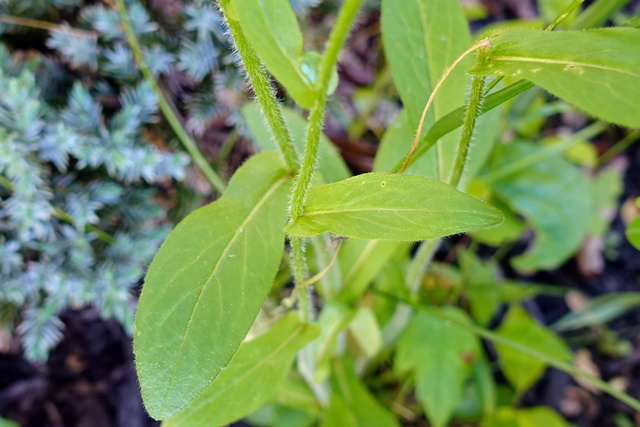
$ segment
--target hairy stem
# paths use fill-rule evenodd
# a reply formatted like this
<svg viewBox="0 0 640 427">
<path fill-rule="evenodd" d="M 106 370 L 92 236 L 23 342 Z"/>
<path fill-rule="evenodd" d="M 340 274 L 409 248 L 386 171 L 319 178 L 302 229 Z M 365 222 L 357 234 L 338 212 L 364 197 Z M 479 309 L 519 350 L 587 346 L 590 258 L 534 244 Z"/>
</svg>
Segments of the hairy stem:
<svg viewBox="0 0 640 427">
<path fill-rule="evenodd" d="M 239 23 L 229 17 L 227 10 L 228 2 L 220 2 L 219 5 L 224 15 L 239 55 L 243 62 L 252 87 L 266 119 L 267 124 L 284 159 L 287 170 L 293 173 L 298 170 L 298 159 L 293 147 L 292 138 L 286 126 L 280 105 L 277 100 L 268 75 L 262 63 L 246 38 Z"/>
<path fill-rule="evenodd" d="M 349 31 L 363 0 L 346 0 L 341 9 L 320 64 L 315 91 L 316 98 L 310 114 L 306 137 L 305 151 L 301 167 L 294 186 L 290 211 L 292 219 L 298 218 L 303 212 L 306 197 L 317 162 L 319 143 L 323 125 L 327 96 L 327 92 L 332 73 L 337 63 L 339 55 L 348 35 Z"/>
<path fill-rule="evenodd" d="M 481 112 L 480 107 L 482 102 L 485 82 L 486 78 L 483 76 L 474 76 L 472 80 L 470 97 L 466 111 L 460 140 L 452 174 L 449 183 L 454 186 L 458 186 L 463 173 L 468 156 L 469 149 L 474 129 L 477 119 Z"/>
<path fill-rule="evenodd" d="M 320 63 L 317 82 L 315 88 L 315 101 L 310 114 L 307 130 L 304 157 L 292 191 L 292 199 L 290 209 L 290 216 L 294 220 L 302 215 L 306 198 L 317 162 L 319 145 L 324 119 L 328 88 L 332 74 L 351 27 L 363 0 L 346 0 L 341 9 Z M 312 321 L 312 313 L 309 305 L 310 295 L 310 289 L 305 286 L 306 278 L 306 261 L 304 253 L 304 240 L 292 237 L 292 247 L 295 283 L 300 300 L 300 311 L 302 319 L 308 322 Z"/>
<path fill-rule="evenodd" d="M 117 8 L 121 19 L 128 43 L 132 51 L 135 60 L 144 78 L 151 86 L 158 100 L 159 106 L 163 114 L 178 138 L 194 162 L 209 181 L 214 189 L 221 194 L 225 189 L 225 184 L 219 176 L 213 169 L 199 150 L 195 142 L 186 131 L 165 97 L 156 80 L 146 63 L 144 59 L 140 45 L 131 25 L 127 12 L 124 0 L 116 0 Z"/>
</svg>

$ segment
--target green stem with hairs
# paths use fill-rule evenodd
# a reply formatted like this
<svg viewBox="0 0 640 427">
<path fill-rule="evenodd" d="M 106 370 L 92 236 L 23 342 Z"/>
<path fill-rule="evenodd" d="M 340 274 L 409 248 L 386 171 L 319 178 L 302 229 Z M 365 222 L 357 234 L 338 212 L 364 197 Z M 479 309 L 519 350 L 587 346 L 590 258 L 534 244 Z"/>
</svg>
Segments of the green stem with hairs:
<svg viewBox="0 0 640 427">
<path fill-rule="evenodd" d="M 320 63 L 317 82 L 315 86 L 315 101 L 311 110 L 306 136 L 305 151 L 300 169 L 294 184 L 290 209 L 290 217 L 295 220 L 303 214 L 306 198 L 316 166 L 320 139 L 324 122 L 327 94 L 331 76 L 348 35 L 352 24 L 359 10 L 363 0 L 346 0 L 340 11 Z M 299 299 L 300 313 L 302 320 L 311 323 L 313 314 L 310 305 L 310 289 L 304 285 L 306 278 L 306 260 L 304 252 L 305 241 L 299 238 L 292 237 L 292 263 L 294 267 L 294 278 Z"/>
<path fill-rule="evenodd" d="M 267 123 L 284 160 L 287 170 L 293 173 L 298 170 L 298 159 L 293 146 L 292 138 L 286 126 L 280 105 L 277 100 L 268 75 L 262 63 L 246 38 L 239 23 L 231 18 L 228 13 L 228 1 L 221 1 L 219 5 L 224 15 L 239 55 L 244 63 L 247 75 L 266 119 Z"/>
<path fill-rule="evenodd" d="M 167 100 L 143 57 L 140 45 L 131 25 L 127 12 L 124 0 L 116 0 L 117 9 L 119 13 L 123 26 L 127 41 L 132 51 L 135 60 L 144 78 L 151 86 L 158 100 L 158 104 L 167 121 L 186 150 L 198 167 L 209 181 L 214 189 L 221 194 L 224 192 L 226 186 L 222 180 L 209 164 L 203 155 L 199 150 L 195 142 L 186 131 Z"/>
<path fill-rule="evenodd" d="M 482 76 L 474 76 L 472 80 L 470 96 L 463 123 L 462 132 L 454 165 L 454 169 L 450 181 L 451 185 L 457 187 L 462 176 L 467 161 L 470 144 L 477 119 L 481 112 L 481 108 L 486 77 Z"/>
</svg>

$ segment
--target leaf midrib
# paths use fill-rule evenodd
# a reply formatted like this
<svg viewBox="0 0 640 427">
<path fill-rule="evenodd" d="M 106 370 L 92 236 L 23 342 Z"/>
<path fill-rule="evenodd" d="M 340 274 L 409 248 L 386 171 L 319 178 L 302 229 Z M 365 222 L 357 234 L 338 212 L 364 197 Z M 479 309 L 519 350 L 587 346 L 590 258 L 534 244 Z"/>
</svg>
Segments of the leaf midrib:
<svg viewBox="0 0 640 427">
<path fill-rule="evenodd" d="M 571 66 L 588 68 L 628 75 L 635 78 L 640 78 L 640 75 L 628 70 L 625 70 L 592 63 L 588 63 L 549 58 L 540 58 L 520 56 L 494 56 L 491 61 L 506 61 L 521 62 L 540 63 L 564 66 Z"/>
<path fill-rule="evenodd" d="M 186 326 L 177 352 L 174 358 L 171 376 L 160 408 L 165 408 L 167 398 L 172 388 L 176 377 L 177 361 L 180 357 L 183 350 L 186 336 L 193 320 L 194 315 L 201 300 L 201 295 L 210 284 L 213 277 L 222 263 L 227 253 L 241 234 L 247 224 L 253 219 L 256 214 L 275 191 L 287 181 L 288 177 L 284 176 L 274 183 L 258 202 L 243 221 L 237 228 L 229 242 L 225 247 L 213 268 L 211 273 L 207 279 L 203 284 L 196 298 L 196 302 L 191 312 Z"/>
<path fill-rule="evenodd" d="M 361 208 L 339 209 L 325 210 L 319 211 L 305 212 L 300 216 L 303 217 L 346 213 L 357 212 L 377 212 L 381 211 L 404 212 L 434 213 L 461 214 L 470 214 L 482 216 L 491 217 L 489 214 L 475 211 L 457 210 L 435 210 L 412 208 L 388 208 L 381 207 L 377 208 Z"/>
</svg>

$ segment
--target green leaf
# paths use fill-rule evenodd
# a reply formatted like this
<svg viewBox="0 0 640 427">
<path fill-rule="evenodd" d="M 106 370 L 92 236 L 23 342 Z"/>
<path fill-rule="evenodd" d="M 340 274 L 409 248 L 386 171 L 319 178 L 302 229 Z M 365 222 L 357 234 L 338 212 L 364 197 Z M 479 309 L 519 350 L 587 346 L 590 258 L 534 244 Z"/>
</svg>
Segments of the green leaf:
<svg viewBox="0 0 640 427">
<path fill-rule="evenodd" d="M 593 206 L 589 224 L 589 233 L 594 236 L 604 236 L 609 228 L 618 206 L 618 201 L 623 192 L 624 185 L 622 177 L 619 171 L 611 169 L 601 171 L 590 183 L 591 198 Z"/>
<path fill-rule="evenodd" d="M 630 243 L 635 247 L 640 250 L 640 216 L 632 221 L 627 228 L 626 232 L 626 236 Z"/>
<path fill-rule="evenodd" d="M 429 420 L 436 427 L 441 427 L 446 425 L 462 398 L 463 383 L 470 374 L 471 365 L 479 352 L 478 341 L 474 334 L 423 312 L 417 312 L 398 341 L 395 368 L 401 371 L 411 370 L 415 372 L 416 388 L 417 397 Z M 442 312 L 462 322 L 470 323 L 466 313 L 455 307 L 445 307 Z"/>
<path fill-rule="evenodd" d="M 326 427 L 341 426 L 351 426 L 355 427 L 362 426 L 391 427 L 399 426 L 392 413 L 373 397 L 367 388 L 356 375 L 352 361 L 347 357 L 334 361 L 330 380 L 331 388 L 334 394 L 331 400 L 328 411 L 322 426 Z"/>
<path fill-rule="evenodd" d="M 164 422 L 162 427 L 193 427 L 202 426 L 210 427 L 226 425 L 249 414 L 274 397 L 278 386 L 286 377 L 297 352 L 318 334 L 318 327 L 301 324 L 296 313 L 291 313 L 275 325 L 268 333 L 253 340 L 242 344 L 227 367 L 219 375 L 187 408 L 174 417 Z"/>
<path fill-rule="evenodd" d="M 625 293 L 606 294 L 590 300 L 587 304 L 576 311 L 568 314 L 563 317 L 554 324 L 553 328 L 558 331 L 567 331 L 595 325 L 605 323 L 618 317 L 630 310 L 636 308 L 640 305 L 640 293 L 634 292 L 623 292 Z"/>
<path fill-rule="evenodd" d="M 418 176 L 384 173 L 370 173 L 357 176 L 337 183 L 315 186 L 310 189 L 303 215 L 287 226 L 287 232 L 295 236 L 308 237 L 327 232 L 353 238 L 410 241 L 423 240 L 490 227 L 499 224 L 502 220 L 501 213 L 489 205 L 439 181 Z"/>
<path fill-rule="evenodd" d="M 415 132 L 423 110 L 430 95 L 437 82 L 446 69 L 471 45 L 471 38 L 462 6 L 459 1 L 443 0 L 405 0 L 400 3 L 396 0 L 383 0 L 381 21 L 383 41 L 390 68 L 399 93 L 408 114 L 408 125 Z M 426 129 L 438 119 L 464 104 L 468 79 L 465 72 L 466 67 L 463 63 L 450 74 L 436 98 L 431 112 L 426 122 Z M 438 149 L 418 161 L 422 164 L 418 168 L 423 175 L 445 181 L 449 178 L 456 154 L 459 131 L 455 131 L 438 141 Z M 398 146 L 408 144 L 407 149 L 401 149 L 402 154 L 406 155 L 413 137 L 406 141 L 397 141 Z M 431 168 L 435 161 L 436 169 Z"/>
<path fill-rule="evenodd" d="M 137 369 L 146 408 L 154 418 L 164 419 L 176 414 L 206 388 L 227 365 L 248 331 L 268 293 L 280 262 L 284 243 L 283 230 L 287 215 L 289 180 L 277 153 L 258 154 L 243 165 L 234 176 L 222 198 L 193 212 L 171 232 L 150 266 L 138 307 L 134 345 Z"/>
<path fill-rule="evenodd" d="M 352 175 L 340 153 L 333 143 L 322 133 L 320 139 L 319 152 L 318 169 L 325 181 L 330 183 L 340 181 L 348 178 Z M 268 129 L 265 122 L 258 103 L 248 103 L 242 108 L 242 113 L 259 148 L 263 151 L 277 150 L 277 146 Z M 303 153 L 305 146 L 307 123 L 300 113 L 289 108 L 283 107 L 282 110 L 285 121 L 293 139 L 294 147 L 298 153 Z"/>
<path fill-rule="evenodd" d="M 497 266 L 489 262 L 484 262 L 476 255 L 470 251 L 465 251 L 460 254 L 460 264 L 462 272 L 463 281 L 471 309 L 471 313 L 480 325 L 485 326 L 490 322 L 493 317 L 495 312 L 501 301 L 501 290 L 496 280 L 497 274 Z"/>
<path fill-rule="evenodd" d="M 500 174 L 500 168 L 508 168 L 516 162 L 539 153 L 543 148 L 532 143 L 520 141 L 501 146 L 496 153 L 495 170 L 486 174 L 490 181 L 492 173 L 501 177 L 489 184 L 497 195 L 528 220 L 536 231 L 536 241 L 528 253 L 511 259 L 516 268 L 524 270 L 547 269 L 555 268 L 567 260 L 580 246 L 588 230 L 591 205 L 589 194 L 589 183 L 581 171 L 558 155 L 538 162 L 526 168 L 521 168 L 508 174 Z"/>
<path fill-rule="evenodd" d="M 538 427 L 542 426 L 549 427 L 568 427 L 572 426 L 553 410 L 547 407 L 537 407 L 522 409 L 518 409 L 510 407 L 502 407 L 497 410 L 495 415 L 491 418 L 483 421 L 482 427 Z"/>
<path fill-rule="evenodd" d="M 19 427 L 19 424 L 18 424 L 13 421 L 0 417 L 0 427 Z"/>
<path fill-rule="evenodd" d="M 606 28 L 597 30 L 547 32 L 517 29 L 503 30 L 491 37 L 491 48 L 487 59 L 472 69 L 470 73 L 478 75 L 507 75 L 527 79 L 590 114 L 610 122 L 630 127 L 640 127 L 640 72 L 640 30 L 632 28 Z"/>
<path fill-rule="evenodd" d="M 496 331 L 498 335 L 516 342 L 534 350 L 563 361 L 569 361 L 572 356 L 570 351 L 566 344 L 550 330 L 537 322 L 520 306 L 513 306 L 505 317 L 501 325 Z M 545 362 L 512 348 L 499 343 L 495 343 L 496 350 L 505 376 L 518 392 L 523 392 L 535 383 L 542 375 L 547 366 Z"/>
<path fill-rule="evenodd" d="M 372 358 L 382 349 L 382 340 L 380 328 L 373 312 L 369 307 L 363 306 L 358 309 L 356 314 L 351 321 L 348 328 L 353 337 L 366 357 Z"/>
<path fill-rule="evenodd" d="M 267 68 L 284 86 L 295 101 L 303 108 L 311 108 L 314 98 L 314 82 L 313 77 L 316 72 L 312 67 L 318 64 L 312 58 L 303 55 L 303 38 L 294 12 L 287 0 L 235 0 L 237 13 L 243 32 L 258 55 Z"/>
<path fill-rule="evenodd" d="M 391 258 L 399 254 L 406 254 L 410 246 L 409 244 L 402 242 L 375 240 L 350 239 L 343 242 L 339 257 L 344 286 L 336 298 L 346 303 L 352 303 L 358 299 L 366 289 L 369 284 L 379 273 Z"/>
<path fill-rule="evenodd" d="M 567 7 L 570 6 L 573 0 L 540 0 L 538 6 L 542 16 L 547 24 L 551 23 L 564 12 Z M 563 28 L 567 28 L 569 23 L 573 20 L 579 11 L 579 9 L 576 9 L 567 17 L 563 20 L 560 26 Z"/>
</svg>

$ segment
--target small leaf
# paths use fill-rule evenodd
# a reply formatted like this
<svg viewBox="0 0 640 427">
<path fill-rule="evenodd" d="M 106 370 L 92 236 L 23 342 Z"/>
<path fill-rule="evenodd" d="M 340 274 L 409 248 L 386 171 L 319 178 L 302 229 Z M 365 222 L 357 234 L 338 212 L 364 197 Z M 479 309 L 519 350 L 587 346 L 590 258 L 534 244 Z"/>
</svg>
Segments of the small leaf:
<svg viewBox="0 0 640 427">
<path fill-rule="evenodd" d="M 291 313 L 274 326 L 268 333 L 249 342 L 242 344 L 225 370 L 183 411 L 176 416 L 164 422 L 162 427 L 195 427 L 200 426 L 209 427 L 226 425 L 251 413 L 269 400 L 276 394 L 278 385 L 284 380 L 298 351 L 318 334 L 318 328 L 302 324 L 297 320 L 297 314 Z"/>
<path fill-rule="evenodd" d="M 553 410 L 547 407 L 537 407 L 522 409 L 518 409 L 510 407 L 501 407 L 496 412 L 494 416 L 486 420 L 482 424 L 483 427 L 538 427 L 542 426 L 549 427 L 568 427 L 572 426 Z"/>
<path fill-rule="evenodd" d="M 314 97 L 313 81 L 309 78 L 310 71 L 303 72 L 301 66 L 303 62 L 303 38 L 294 12 L 287 0 L 235 0 L 236 9 L 243 32 L 258 55 L 267 68 L 284 86 L 296 102 L 303 108 L 311 108 Z"/>
<path fill-rule="evenodd" d="M 604 323 L 612 320 L 637 307 L 640 305 L 640 293 L 634 292 L 619 293 L 602 295 L 590 300 L 587 304 L 576 311 L 568 314 L 563 317 L 554 324 L 553 328 L 558 331 L 565 331 L 572 330 Z"/>
<path fill-rule="evenodd" d="M 477 75 L 507 75 L 526 79 L 542 87 L 556 96 L 565 100 L 592 115 L 610 122 L 630 127 L 640 127 L 640 34 L 640 30 L 633 28 L 605 28 L 585 31 L 564 31 L 548 32 L 518 29 L 502 30 L 491 37 L 491 48 L 487 60 L 473 68 L 470 72 Z"/>
<path fill-rule="evenodd" d="M 246 335 L 269 291 L 281 259 L 284 242 L 283 228 L 286 221 L 289 180 L 277 154 L 272 152 L 255 155 L 235 174 L 222 198 L 193 212 L 171 232 L 150 266 L 138 307 L 134 345 L 137 371 L 146 408 L 153 417 L 163 419 L 175 415 L 208 386 L 227 365 Z"/>
<path fill-rule="evenodd" d="M 367 388 L 357 376 L 351 360 L 347 358 L 335 360 L 332 366 L 332 374 L 330 380 L 331 388 L 338 402 L 334 404 L 333 397 L 329 407 L 337 404 L 338 408 L 330 410 L 322 425 L 326 427 L 341 426 L 361 426 L 394 427 L 399 425 L 392 413 L 373 397 Z M 335 415 L 342 414 L 346 422 L 342 421 Z"/>
<path fill-rule="evenodd" d="M 353 337 L 366 357 L 371 358 L 375 356 L 382 348 L 382 340 L 380 328 L 373 312 L 369 307 L 362 306 L 358 310 L 356 314 L 351 321 L 348 328 Z"/>
<path fill-rule="evenodd" d="M 550 330 L 537 322 L 520 306 L 514 306 L 510 310 L 497 330 L 498 335 L 519 343 L 534 350 L 564 361 L 569 361 L 572 356 L 570 351 L 566 344 Z M 515 387 L 518 392 L 523 392 L 535 383 L 542 375 L 547 366 L 544 361 L 502 344 L 496 343 L 495 345 L 504 374 L 508 381 Z"/>
<path fill-rule="evenodd" d="M 626 236 L 630 243 L 635 247 L 640 250 L 640 216 L 634 220 L 630 223 L 626 231 Z"/>
<path fill-rule="evenodd" d="M 286 231 L 295 236 L 308 237 L 327 232 L 353 238 L 410 241 L 423 240 L 490 227 L 499 224 L 502 220 L 501 213 L 489 205 L 439 181 L 417 176 L 385 173 L 367 173 L 340 182 L 312 187 L 309 192 L 305 209 L 303 215 L 288 225 Z"/>
<path fill-rule="evenodd" d="M 580 169 L 563 159 L 559 154 L 497 178 L 491 185 L 495 195 L 502 199 L 529 221 L 536 232 L 536 240 L 530 251 L 511 260 L 515 268 L 526 270 L 549 269 L 559 266 L 577 251 L 587 233 L 591 207 L 589 192 L 589 183 Z M 485 177 L 491 179 L 492 174 L 500 175 L 500 168 L 507 168 L 519 161 L 537 155 L 544 149 L 535 144 L 523 141 L 519 141 L 500 147 L 498 159 L 494 162 L 497 170 L 487 173 Z"/>
<path fill-rule="evenodd" d="M 470 373 L 470 368 L 479 350 L 477 339 L 474 334 L 423 312 L 417 312 L 413 317 L 407 328 L 399 340 L 395 364 L 398 371 L 411 370 L 415 372 L 417 396 L 430 422 L 437 427 L 445 426 L 462 399 L 463 383 Z M 457 308 L 449 307 L 442 310 L 448 315 L 466 323 L 470 323 L 466 313 Z"/>
<path fill-rule="evenodd" d="M 465 251 L 460 254 L 460 264 L 464 283 L 472 314 L 479 324 L 485 326 L 490 322 L 493 317 L 495 312 L 501 301 L 500 297 L 501 291 L 500 287 L 496 280 L 497 274 L 497 266 L 489 262 L 483 262 L 477 255 L 470 251 Z"/>
</svg>

